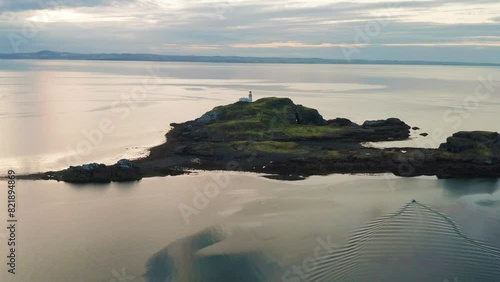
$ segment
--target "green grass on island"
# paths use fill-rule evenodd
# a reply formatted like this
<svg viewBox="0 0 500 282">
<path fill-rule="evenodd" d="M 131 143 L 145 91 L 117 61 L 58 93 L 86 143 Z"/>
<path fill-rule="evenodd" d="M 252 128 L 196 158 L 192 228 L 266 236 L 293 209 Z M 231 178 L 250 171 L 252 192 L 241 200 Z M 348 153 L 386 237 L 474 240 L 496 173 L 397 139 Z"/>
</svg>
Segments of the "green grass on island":
<svg viewBox="0 0 500 282">
<path fill-rule="evenodd" d="M 212 112 L 217 115 L 218 121 L 207 125 L 209 136 L 212 141 L 242 141 L 246 140 L 261 141 L 294 140 L 317 138 L 333 138 L 337 136 L 342 132 L 343 128 L 325 124 L 323 117 L 314 109 L 308 108 L 301 105 L 295 105 L 289 98 L 271 98 L 264 98 L 251 103 L 237 103 L 229 105 L 216 107 Z"/>
</svg>

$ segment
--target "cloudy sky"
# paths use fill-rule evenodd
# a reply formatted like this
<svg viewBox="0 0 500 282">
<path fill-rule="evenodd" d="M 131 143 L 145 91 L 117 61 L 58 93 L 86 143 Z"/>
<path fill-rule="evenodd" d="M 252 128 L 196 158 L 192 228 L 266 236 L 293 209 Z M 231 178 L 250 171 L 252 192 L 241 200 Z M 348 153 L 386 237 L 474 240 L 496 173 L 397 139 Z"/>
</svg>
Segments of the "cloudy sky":
<svg viewBox="0 0 500 282">
<path fill-rule="evenodd" d="M 313 0 L 279 0 L 267 1 L 245 0 L 68 0 L 0 0 L 0 53 L 29 52 L 47 50 L 89 53 L 114 52 L 203 55 L 274 56 L 287 57 L 315 57 L 345 59 L 373 59 L 490 62 L 500 63 L 500 0 L 408 0 L 392 2 L 387 0 L 335 1 Z"/>
</svg>

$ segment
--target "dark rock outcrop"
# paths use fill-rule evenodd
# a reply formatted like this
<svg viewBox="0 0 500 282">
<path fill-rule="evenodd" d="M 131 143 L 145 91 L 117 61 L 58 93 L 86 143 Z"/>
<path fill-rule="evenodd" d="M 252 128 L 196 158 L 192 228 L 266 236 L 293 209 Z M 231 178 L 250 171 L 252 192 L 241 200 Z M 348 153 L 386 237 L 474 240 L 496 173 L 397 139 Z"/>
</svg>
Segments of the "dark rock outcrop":
<svg viewBox="0 0 500 282">
<path fill-rule="evenodd" d="M 297 124 L 304 125 L 324 125 L 327 123 L 326 122 L 316 109 L 307 108 L 301 105 L 299 105 L 295 107 L 295 119 Z"/>
<path fill-rule="evenodd" d="M 344 118 L 338 118 L 334 119 L 326 121 L 326 124 L 329 125 L 341 127 L 352 125 L 354 124 L 351 120 Z"/>
<path fill-rule="evenodd" d="M 218 115 L 218 113 L 214 111 L 211 111 L 204 114 L 204 115 L 199 118 L 195 120 L 195 123 L 208 124 L 214 123 L 218 121 L 219 120 Z"/>
<path fill-rule="evenodd" d="M 142 179 L 143 176 L 140 168 L 130 160 L 123 159 L 111 166 L 107 166 L 103 164 L 92 163 L 79 166 L 72 166 L 65 170 L 58 172 L 54 172 L 46 173 L 44 177 L 46 179 L 52 179 L 72 183 L 84 183 L 93 182 L 98 183 L 121 182 L 136 181 Z"/>
<path fill-rule="evenodd" d="M 385 120 L 365 121 L 361 127 L 365 129 L 371 129 L 373 137 L 377 139 L 384 140 L 401 140 L 408 139 L 410 135 L 410 126 L 405 123 L 399 119 L 395 118 L 390 118 Z M 376 137 L 381 137 L 377 138 Z"/>
<path fill-rule="evenodd" d="M 490 155 L 495 153 L 500 152 L 500 135 L 495 132 L 471 131 L 473 132 L 459 132 L 454 134 L 446 140 L 448 141 L 440 145 L 439 149 L 454 153 L 472 152 L 476 153 L 480 155 Z"/>
</svg>

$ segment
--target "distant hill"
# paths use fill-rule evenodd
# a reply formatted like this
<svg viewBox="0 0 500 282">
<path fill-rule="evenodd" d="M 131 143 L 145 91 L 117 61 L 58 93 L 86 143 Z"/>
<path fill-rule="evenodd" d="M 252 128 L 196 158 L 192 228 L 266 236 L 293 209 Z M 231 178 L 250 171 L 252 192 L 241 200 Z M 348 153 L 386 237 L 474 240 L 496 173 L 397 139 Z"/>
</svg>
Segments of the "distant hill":
<svg viewBox="0 0 500 282">
<path fill-rule="evenodd" d="M 0 59 L 23 60 L 87 60 L 110 61 L 149 61 L 172 62 L 199 62 L 222 63 L 256 63 L 279 64 L 371 64 L 394 65 L 440 65 L 473 66 L 500 66 L 500 64 L 488 63 L 441 62 L 427 61 L 406 61 L 384 60 L 346 60 L 313 58 L 292 58 L 270 57 L 251 57 L 229 56 L 191 56 L 169 55 L 145 54 L 111 53 L 85 54 L 63 52 L 45 51 L 41 51 L 36 53 L 22 53 L 0 54 Z"/>
</svg>

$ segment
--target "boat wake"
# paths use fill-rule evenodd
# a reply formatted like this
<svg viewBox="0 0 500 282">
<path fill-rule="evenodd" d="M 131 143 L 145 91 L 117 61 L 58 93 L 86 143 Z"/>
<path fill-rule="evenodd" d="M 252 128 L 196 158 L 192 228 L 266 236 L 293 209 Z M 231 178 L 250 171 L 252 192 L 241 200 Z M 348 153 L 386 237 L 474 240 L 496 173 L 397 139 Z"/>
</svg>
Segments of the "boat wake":
<svg viewBox="0 0 500 282">
<path fill-rule="evenodd" d="M 444 214 L 419 202 L 413 202 L 406 205 L 396 213 L 382 217 L 366 225 L 354 233 L 346 245 L 339 249 L 321 257 L 309 276 L 308 281 L 320 282 L 333 281 L 471 281 L 479 282 L 500 281 L 500 250 L 479 241 L 473 239 L 464 234 L 453 220 Z"/>
</svg>

